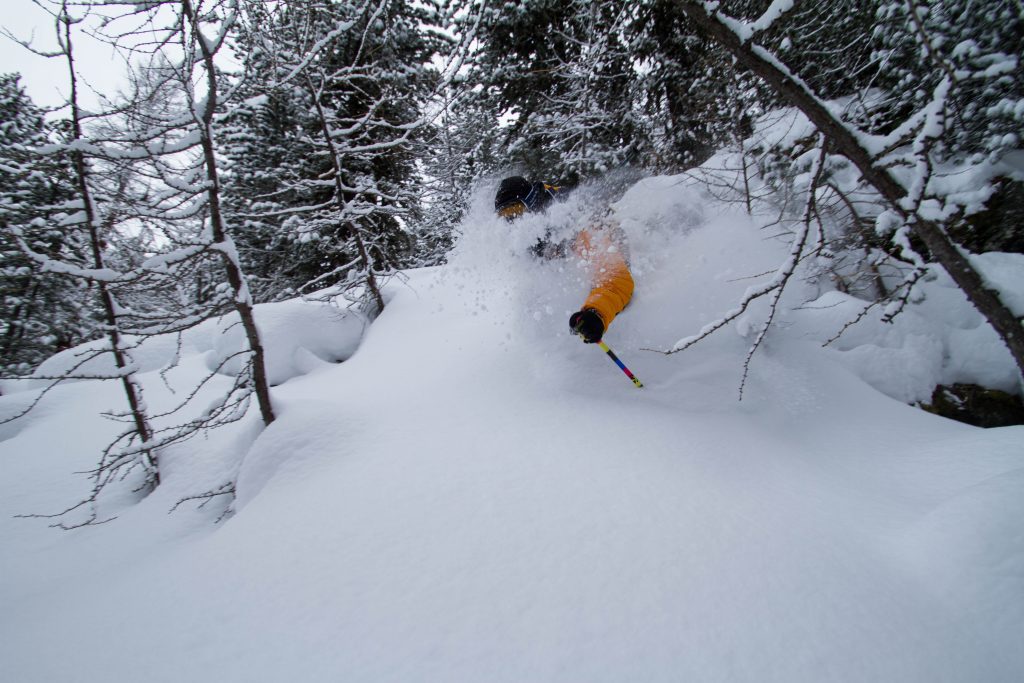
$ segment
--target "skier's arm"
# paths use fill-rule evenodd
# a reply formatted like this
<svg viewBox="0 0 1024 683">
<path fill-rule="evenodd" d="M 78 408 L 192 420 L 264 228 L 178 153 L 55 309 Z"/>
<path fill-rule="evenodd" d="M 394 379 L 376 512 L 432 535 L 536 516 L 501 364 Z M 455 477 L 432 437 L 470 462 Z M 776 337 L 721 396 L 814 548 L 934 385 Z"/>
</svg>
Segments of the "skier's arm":
<svg viewBox="0 0 1024 683">
<path fill-rule="evenodd" d="M 576 253 L 590 262 L 593 274 L 592 289 L 580 310 L 591 309 L 599 315 L 606 329 L 630 301 L 634 288 L 634 283 L 622 246 L 609 238 L 606 234 L 582 231 L 576 240 L 574 245 Z"/>
</svg>

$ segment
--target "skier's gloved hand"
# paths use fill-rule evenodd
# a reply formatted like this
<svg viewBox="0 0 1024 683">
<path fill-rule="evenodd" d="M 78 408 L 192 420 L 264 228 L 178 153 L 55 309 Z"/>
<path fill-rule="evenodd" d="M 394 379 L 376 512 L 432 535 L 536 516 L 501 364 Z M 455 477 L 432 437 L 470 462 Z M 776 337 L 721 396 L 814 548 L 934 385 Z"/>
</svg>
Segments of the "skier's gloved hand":
<svg viewBox="0 0 1024 683">
<path fill-rule="evenodd" d="M 590 308 L 586 308 L 573 314 L 569 320 L 569 325 L 572 333 L 581 336 L 585 343 L 596 343 L 601 341 L 605 330 L 605 326 L 603 321 L 596 311 Z"/>
</svg>

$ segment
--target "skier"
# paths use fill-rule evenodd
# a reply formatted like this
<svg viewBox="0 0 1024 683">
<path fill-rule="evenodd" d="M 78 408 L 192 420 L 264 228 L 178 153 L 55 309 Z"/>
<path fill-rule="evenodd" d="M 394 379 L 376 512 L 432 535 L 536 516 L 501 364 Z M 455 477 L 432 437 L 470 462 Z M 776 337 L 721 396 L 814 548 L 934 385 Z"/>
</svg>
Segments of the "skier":
<svg viewBox="0 0 1024 683">
<path fill-rule="evenodd" d="M 587 343 L 598 343 L 617 314 L 623 310 L 631 299 L 634 283 L 628 265 L 628 252 L 624 234 L 620 226 L 612 220 L 601 219 L 595 221 L 569 239 L 554 244 L 548 239 L 540 239 L 531 252 L 545 258 L 564 258 L 573 253 L 587 264 L 591 272 L 591 291 L 579 311 L 572 314 L 569 320 L 571 333 L 578 335 Z M 542 212 L 556 198 L 564 198 L 568 190 L 539 181 L 531 182 L 520 176 L 512 176 L 501 181 L 495 197 L 495 211 L 510 222 L 527 212 Z"/>
</svg>

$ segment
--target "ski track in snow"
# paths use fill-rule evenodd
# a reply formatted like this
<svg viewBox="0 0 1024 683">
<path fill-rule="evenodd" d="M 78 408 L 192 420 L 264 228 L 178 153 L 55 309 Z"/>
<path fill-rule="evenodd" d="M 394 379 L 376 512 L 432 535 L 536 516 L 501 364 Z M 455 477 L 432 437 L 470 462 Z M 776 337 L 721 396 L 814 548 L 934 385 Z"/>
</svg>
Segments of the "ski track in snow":
<svg viewBox="0 0 1024 683">
<path fill-rule="evenodd" d="M 1024 595 L 1024 427 L 983 431 L 934 417 L 878 393 L 812 338 L 817 323 L 789 310 L 754 359 L 743 402 L 737 401 L 740 364 L 750 342 L 730 327 L 685 353 L 665 357 L 641 348 L 663 348 L 722 313 L 787 245 L 770 242 L 745 217 L 696 215 L 679 234 L 631 230 L 638 294 L 605 338 L 647 387 L 637 391 L 602 352 L 569 336 L 564 323 L 585 288 L 569 263 L 536 264 L 514 255 L 522 238 L 480 215 L 448 266 L 415 272 L 389 285 L 389 305 L 342 364 L 307 362 L 273 390 L 279 420 L 262 432 L 252 420 L 187 443 L 168 457 L 165 485 L 110 524 L 66 534 L 47 531 L 39 520 L 10 520 L 10 515 L 65 506 L 85 485 L 68 473 L 88 467 L 110 430 L 89 407 L 118 400 L 114 387 L 69 384 L 0 445 L 6 477 L 0 502 L 6 550 L 0 566 L 0 657 L 10 681 L 921 681 L 1013 681 L 1023 669 Z M 177 499 L 229 477 L 242 454 L 235 515 L 213 527 L 216 510 L 165 512 Z M 675 195 L 667 184 L 627 196 L 622 205 L 647 200 L 650 216 Z M 183 363 L 182 376 L 199 375 L 217 350 L 208 339 Z M 274 335 L 301 334 L 293 316 Z"/>
</svg>

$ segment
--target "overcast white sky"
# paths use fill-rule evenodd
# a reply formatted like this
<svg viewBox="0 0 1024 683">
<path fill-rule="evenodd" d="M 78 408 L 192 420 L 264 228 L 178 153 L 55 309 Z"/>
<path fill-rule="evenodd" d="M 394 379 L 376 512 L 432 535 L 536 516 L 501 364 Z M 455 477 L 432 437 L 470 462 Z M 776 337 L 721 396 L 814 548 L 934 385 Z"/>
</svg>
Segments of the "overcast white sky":
<svg viewBox="0 0 1024 683">
<path fill-rule="evenodd" d="M 46 58 L 38 56 L 4 36 L 0 34 L 0 73 L 19 72 L 22 76 L 22 83 L 29 95 L 37 105 L 51 107 L 63 104 L 68 90 L 67 64 L 64 58 Z M 91 38 L 82 31 L 77 31 L 74 37 L 74 52 L 79 82 L 85 86 L 80 94 L 82 106 L 93 108 L 100 100 L 90 89 L 113 99 L 119 89 L 123 88 L 127 81 L 127 68 L 123 56 L 118 54 L 111 46 Z M 31 40 L 40 50 L 52 50 L 56 48 L 54 18 L 31 0 L 1 0 L 3 11 L 0 15 L 0 26 L 22 40 Z M 236 67 L 237 63 L 228 50 L 222 50 L 217 57 L 218 67 L 230 69 Z"/>
<path fill-rule="evenodd" d="M 0 36 L 0 73 L 18 72 L 22 74 L 22 83 L 36 105 L 51 107 L 63 103 L 68 87 L 67 65 L 63 58 L 45 58 L 37 56 L 4 36 Z M 116 55 L 111 47 L 91 39 L 80 32 L 75 38 L 74 49 L 80 79 L 91 88 L 112 96 L 126 81 L 124 60 Z M 39 48 L 53 50 L 56 44 L 53 18 L 30 0 L 2 0 L 3 10 L 0 25 L 21 39 L 33 41 Z M 86 88 L 81 94 L 83 106 L 90 107 L 98 101 Z"/>
</svg>

